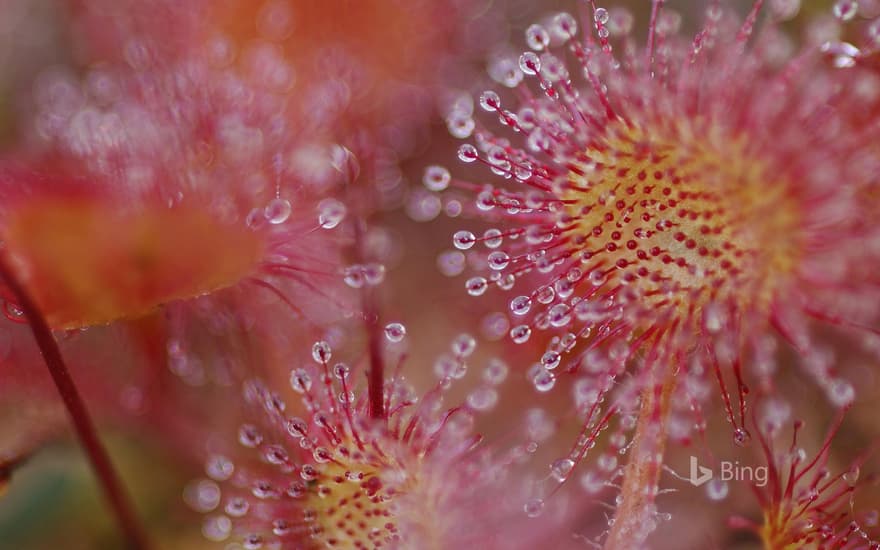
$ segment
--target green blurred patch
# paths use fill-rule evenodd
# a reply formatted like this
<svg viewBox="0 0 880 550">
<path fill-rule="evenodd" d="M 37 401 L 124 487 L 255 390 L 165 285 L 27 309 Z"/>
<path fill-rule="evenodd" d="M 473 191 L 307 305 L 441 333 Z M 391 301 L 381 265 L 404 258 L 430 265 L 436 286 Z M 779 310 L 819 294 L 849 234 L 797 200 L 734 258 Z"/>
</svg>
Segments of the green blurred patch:
<svg viewBox="0 0 880 550">
<path fill-rule="evenodd" d="M 14 550 L 117 550 L 124 548 L 117 528 L 100 492 L 90 468 L 79 449 L 70 440 L 51 444 L 38 452 L 14 471 L 10 482 L 0 501 L 0 548 Z M 203 542 L 198 533 L 201 518 L 185 508 L 181 496 L 184 485 L 193 476 L 171 458 L 130 439 L 106 439 L 111 455 L 133 498 L 139 515 L 158 548 L 194 548 Z M 187 539 L 193 541 L 196 546 L 180 543 Z"/>
</svg>

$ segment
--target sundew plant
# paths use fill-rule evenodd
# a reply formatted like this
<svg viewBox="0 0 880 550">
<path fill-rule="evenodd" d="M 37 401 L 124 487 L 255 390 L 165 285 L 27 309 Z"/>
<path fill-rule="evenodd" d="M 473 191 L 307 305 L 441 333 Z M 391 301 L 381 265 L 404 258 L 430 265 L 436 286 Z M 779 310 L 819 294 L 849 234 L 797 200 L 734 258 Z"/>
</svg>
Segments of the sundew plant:
<svg viewBox="0 0 880 550">
<path fill-rule="evenodd" d="M 880 390 L 880 11 L 878 0 L 666 0 L 634 1 L 298 0 L 8 0 L 1 4 L 0 156 L 0 467 L 7 490 L 0 498 L 0 547 L 22 549 L 414 549 L 651 548 L 880 549 L 880 433 L 875 406 Z"/>
</svg>

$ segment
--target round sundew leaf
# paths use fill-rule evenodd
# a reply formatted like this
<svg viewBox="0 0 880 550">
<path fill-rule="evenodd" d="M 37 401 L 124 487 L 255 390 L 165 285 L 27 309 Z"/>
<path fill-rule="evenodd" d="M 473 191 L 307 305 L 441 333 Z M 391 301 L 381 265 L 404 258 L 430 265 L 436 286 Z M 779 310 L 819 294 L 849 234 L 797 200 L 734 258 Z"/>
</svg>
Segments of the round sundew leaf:
<svg viewBox="0 0 880 550">
<path fill-rule="evenodd" d="M 20 276 L 32 293 L 52 328 L 75 328 L 142 316 L 173 300 L 191 298 L 231 286 L 254 271 L 264 251 L 261 236 L 245 227 L 221 223 L 204 211 L 193 207 L 140 206 L 137 210 L 127 209 L 112 201 L 83 197 L 35 197 L 19 205 L 7 215 L 3 238 Z"/>
</svg>

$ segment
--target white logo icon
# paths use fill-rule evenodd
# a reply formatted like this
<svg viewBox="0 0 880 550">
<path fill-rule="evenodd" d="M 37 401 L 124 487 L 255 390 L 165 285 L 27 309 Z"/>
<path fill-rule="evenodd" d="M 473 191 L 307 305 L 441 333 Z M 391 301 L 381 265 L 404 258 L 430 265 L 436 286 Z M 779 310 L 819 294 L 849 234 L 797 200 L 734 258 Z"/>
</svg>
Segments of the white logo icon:
<svg viewBox="0 0 880 550">
<path fill-rule="evenodd" d="M 690 472 L 689 480 L 692 485 L 699 487 L 713 478 L 713 472 L 710 468 L 699 465 L 697 457 L 691 455 L 690 460 Z"/>
</svg>

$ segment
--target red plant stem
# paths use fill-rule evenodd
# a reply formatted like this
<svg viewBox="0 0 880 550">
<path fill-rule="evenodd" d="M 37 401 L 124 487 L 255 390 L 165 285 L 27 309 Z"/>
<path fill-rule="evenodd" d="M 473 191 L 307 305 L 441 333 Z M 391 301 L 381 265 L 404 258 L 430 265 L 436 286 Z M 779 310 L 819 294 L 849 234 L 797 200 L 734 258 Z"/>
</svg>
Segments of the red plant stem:
<svg viewBox="0 0 880 550">
<path fill-rule="evenodd" d="M 363 296 L 363 314 L 367 325 L 369 360 L 368 383 L 369 411 L 372 419 L 386 419 L 384 388 L 385 375 L 384 370 L 384 361 L 382 356 L 381 331 L 379 326 L 379 317 L 372 290 L 365 289 Z"/>
<path fill-rule="evenodd" d="M 362 312 L 368 340 L 369 368 L 367 374 L 369 409 L 370 417 L 374 419 L 386 419 L 384 393 L 384 383 L 385 379 L 384 364 L 382 353 L 381 331 L 379 325 L 379 313 L 374 291 L 366 283 L 361 291 L 362 305 Z M 363 229 L 362 224 L 366 223 L 361 219 L 355 219 L 354 226 L 355 253 L 359 261 L 364 261 L 363 240 Z"/>
<path fill-rule="evenodd" d="M 382 331 L 379 326 L 380 318 L 375 290 L 367 282 L 361 290 L 362 313 L 365 325 L 368 341 L 369 366 L 367 376 L 369 414 L 372 419 L 381 420 L 387 420 L 384 395 L 385 371 L 384 360 L 382 352 Z M 346 179 L 346 190 L 350 200 L 355 204 L 363 204 L 363 197 L 358 197 L 354 190 L 353 185 L 360 175 L 360 168 L 353 154 L 349 151 L 343 173 Z M 364 263 L 366 259 L 364 236 L 367 221 L 363 213 L 353 217 L 354 249 L 354 255 L 359 263 Z"/>
<path fill-rule="evenodd" d="M 0 252 L 0 274 L 15 297 L 32 331 L 41 354 L 74 426 L 78 438 L 87 456 L 131 550 L 145 550 L 149 547 L 145 533 L 135 515 L 118 476 L 106 451 L 99 440 L 95 427 L 65 363 L 53 334 L 32 298 L 16 277 L 7 260 L 6 255 Z"/>
<path fill-rule="evenodd" d="M 369 415 L 374 420 L 387 420 L 384 395 L 385 369 L 382 347 L 382 331 L 379 326 L 380 320 L 379 309 L 375 290 L 370 288 L 370 284 L 365 282 L 361 290 L 362 313 L 368 340 L 369 365 L 367 375 Z M 372 196 L 364 194 L 363 190 L 359 190 L 354 186 L 361 174 L 361 166 L 356 156 L 346 148 L 337 168 L 343 176 L 345 191 L 351 205 L 362 205 L 371 203 Z M 367 220 L 362 209 L 353 218 L 354 256 L 361 265 L 366 261 L 366 253 L 364 236 Z M 372 170 L 372 156 L 367 153 L 365 166 L 368 171 Z"/>
</svg>

